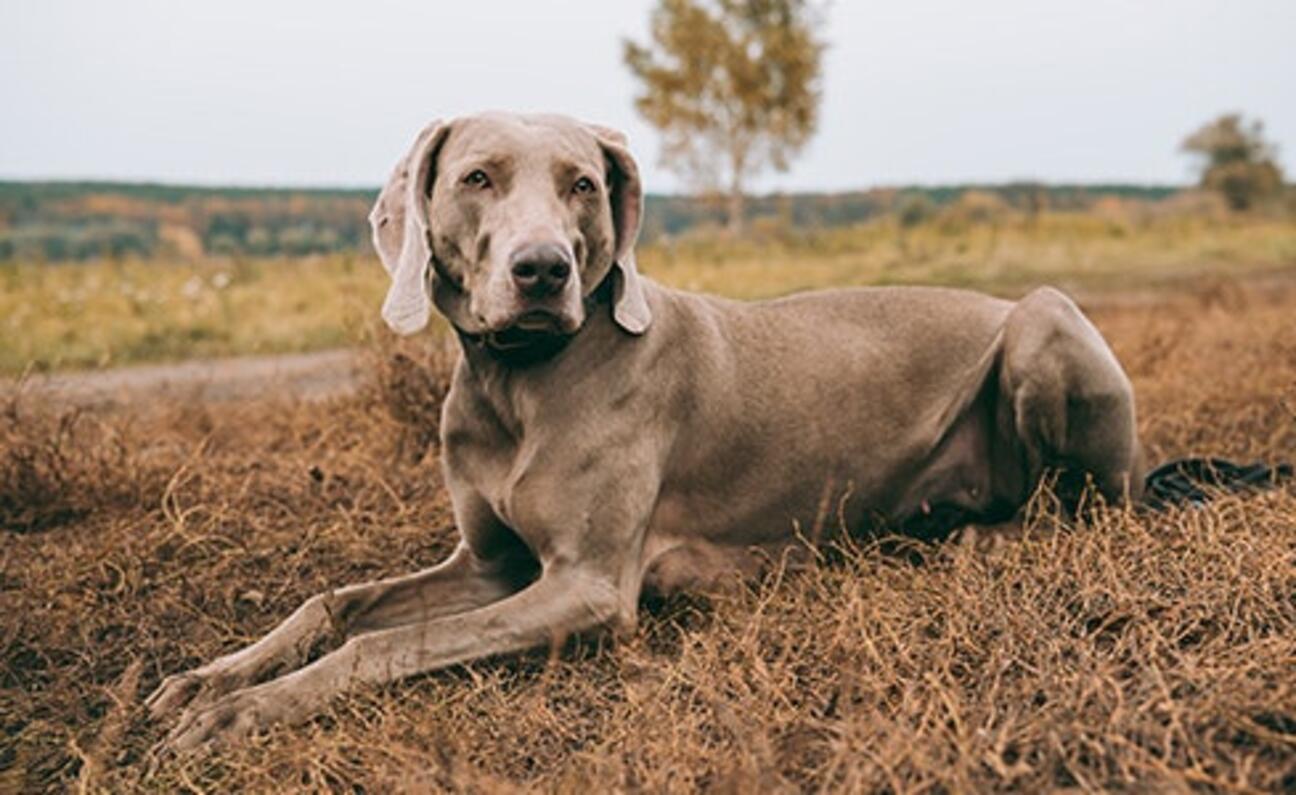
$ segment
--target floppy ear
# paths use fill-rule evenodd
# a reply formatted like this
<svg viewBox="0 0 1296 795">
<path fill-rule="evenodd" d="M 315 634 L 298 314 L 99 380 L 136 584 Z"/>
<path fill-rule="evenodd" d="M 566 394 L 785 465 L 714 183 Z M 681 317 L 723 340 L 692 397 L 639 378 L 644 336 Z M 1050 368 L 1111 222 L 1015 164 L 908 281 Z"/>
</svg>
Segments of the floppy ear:
<svg viewBox="0 0 1296 795">
<path fill-rule="evenodd" d="M 596 125 L 589 125 L 603 150 L 608 164 L 608 182 L 615 235 L 615 250 L 613 267 L 619 275 L 613 286 L 613 316 L 618 325 L 631 334 L 643 334 L 652 322 L 652 315 L 635 265 L 634 250 L 642 219 L 643 191 L 636 162 L 628 151 L 626 137 L 618 131 Z"/>
<path fill-rule="evenodd" d="M 415 333 L 426 326 L 430 312 L 427 280 L 431 257 L 428 223 L 429 198 L 436 154 L 446 136 L 449 126 L 437 121 L 426 126 L 419 134 L 410 150 L 398 163 L 380 194 L 369 216 L 374 247 L 391 278 L 391 283 L 382 308 L 382 317 L 393 331 L 403 335 Z"/>
</svg>

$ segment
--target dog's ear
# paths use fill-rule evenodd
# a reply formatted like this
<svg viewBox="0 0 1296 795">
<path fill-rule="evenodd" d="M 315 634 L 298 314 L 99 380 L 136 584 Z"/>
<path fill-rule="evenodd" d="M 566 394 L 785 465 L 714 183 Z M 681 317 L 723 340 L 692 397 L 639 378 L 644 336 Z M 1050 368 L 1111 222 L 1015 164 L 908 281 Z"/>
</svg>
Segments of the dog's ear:
<svg viewBox="0 0 1296 795">
<path fill-rule="evenodd" d="M 608 167 L 608 184 L 615 235 L 615 250 L 613 267 L 618 274 L 613 286 L 613 316 L 618 325 L 626 331 L 635 335 L 644 333 L 653 320 L 635 264 L 634 249 L 642 221 L 643 191 L 636 162 L 628 150 L 626 137 L 618 131 L 596 125 L 589 126 L 603 150 Z"/>
<path fill-rule="evenodd" d="M 426 327 L 430 312 L 428 283 L 431 258 L 430 232 L 428 226 L 429 201 L 437 153 L 448 132 L 448 124 L 436 121 L 425 127 L 418 135 L 411 149 L 397 164 L 388 181 L 381 191 L 369 216 L 374 246 L 392 281 L 382 307 L 382 317 L 393 331 L 407 336 Z"/>
</svg>

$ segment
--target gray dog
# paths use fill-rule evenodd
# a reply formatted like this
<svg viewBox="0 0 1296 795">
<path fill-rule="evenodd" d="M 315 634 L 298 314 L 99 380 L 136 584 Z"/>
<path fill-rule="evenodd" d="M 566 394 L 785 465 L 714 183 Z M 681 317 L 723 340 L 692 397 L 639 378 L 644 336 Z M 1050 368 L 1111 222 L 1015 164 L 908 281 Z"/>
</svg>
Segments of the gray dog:
<svg viewBox="0 0 1296 795">
<path fill-rule="evenodd" d="M 1131 385 L 1104 340 L 1066 296 L 1045 287 L 1014 303 L 956 290 L 916 288 L 842 289 L 746 304 L 667 289 L 638 275 L 633 255 L 644 199 L 636 165 L 617 132 L 560 117 L 485 114 L 427 126 L 399 163 L 371 213 L 376 248 L 393 281 L 382 315 L 401 334 L 422 330 L 434 305 L 457 331 L 463 350 L 443 412 L 442 457 L 460 536 L 458 548 L 443 564 L 408 576 L 342 588 L 313 597 L 260 642 L 187 673 L 167 678 L 148 701 L 155 717 L 184 711 L 167 742 L 179 750 L 310 715 L 346 689 L 546 644 L 600 626 L 632 627 L 642 592 L 705 586 L 796 547 L 830 505 L 834 523 L 855 529 L 881 521 L 900 528 L 942 516 L 961 523 L 999 521 L 1019 510 L 1046 471 L 1056 468 L 1087 480 L 1112 502 L 1136 497 L 1142 475 Z M 313 644 L 331 636 L 347 638 L 341 647 L 302 667 Z"/>
</svg>

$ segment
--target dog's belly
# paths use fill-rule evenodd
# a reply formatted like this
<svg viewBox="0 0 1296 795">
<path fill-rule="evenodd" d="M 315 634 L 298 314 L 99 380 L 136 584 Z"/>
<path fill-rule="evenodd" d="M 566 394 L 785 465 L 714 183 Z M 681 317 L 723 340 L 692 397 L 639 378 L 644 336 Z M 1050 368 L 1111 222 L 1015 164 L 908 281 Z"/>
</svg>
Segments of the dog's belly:
<svg viewBox="0 0 1296 795">
<path fill-rule="evenodd" d="M 765 305 L 720 305 L 709 319 L 706 306 L 692 309 L 709 322 L 692 324 L 689 341 L 700 354 L 696 369 L 714 371 L 694 384 L 698 387 L 667 465 L 660 495 L 649 525 L 649 547 L 674 548 L 668 539 L 696 539 L 724 550 L 797 541 L 815 542 L 840 531 L 852 532 L 880 521 L 901 524 L 911 517 L 947 505 L 974 515 L 993 503 L 994 396 L 978 397 L 988 371 L 978 368 L 995 346 L 997 332 L 1011 304 L 988 297 L 934 290 L 877 290 L 811 296 Z M 704 563 L 716 554 L 707 546 L 697 554 Z"/>
<path fill-rule="evenodd" d="M 748 578 L 768 566 L 807 561 L 812 548 L 841 536 L 882 531 L 907 533 L 923 537 L 939 537 L 972 521 L 998 521 L 1002 501 L 992 469 L 995 454 L 990 445 L 992 415 L 973 406 L 926 455 L 906 460 L 880 461 L 862 453 L 849 460 L 855 451 L 823 451 L 825 458 L 838 454 L 836 465 L 812 466 L 802 457 L 793 457 L 793 467 L 776 460 L 749 460 L 752 470 L 770 473 L 756 481 L 736 471 L 728 488 L 720 484 L 703 493 L 685 488 L 664 488 L 651 517 L 644 549 L 644 588 L 651 594 L 721 587 Z"/>
</svg>

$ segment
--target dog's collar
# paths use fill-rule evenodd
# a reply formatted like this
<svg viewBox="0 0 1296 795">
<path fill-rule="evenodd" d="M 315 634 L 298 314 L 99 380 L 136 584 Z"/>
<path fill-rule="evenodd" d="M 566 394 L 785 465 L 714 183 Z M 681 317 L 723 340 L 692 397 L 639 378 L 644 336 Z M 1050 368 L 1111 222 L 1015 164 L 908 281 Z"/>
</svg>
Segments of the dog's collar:
<svg viewBox="0 0 1296 795">
<path fill-rule="evenodd" d="M 564 349 L 577 332 L 570 334 L 555 334 L 526 332 L 470 333 L 456 327 L 455 330 L 465 348 L 482 352 L 496 362 L 511 368 L 525 367 L 551 359 Z"/>
</svg>

